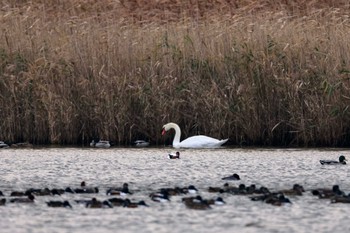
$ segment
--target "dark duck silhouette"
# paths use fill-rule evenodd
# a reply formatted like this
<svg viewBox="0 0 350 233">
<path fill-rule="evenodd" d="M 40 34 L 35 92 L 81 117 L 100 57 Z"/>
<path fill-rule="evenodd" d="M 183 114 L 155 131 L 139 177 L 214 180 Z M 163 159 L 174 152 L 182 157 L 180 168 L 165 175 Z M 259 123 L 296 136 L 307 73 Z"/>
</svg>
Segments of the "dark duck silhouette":
<svg viewBox="0 0 350 233">
<path fill-rule="evenodd" d="M 58 208 L 59 207 L 72 208 L 72 207 L 68 201 L 48 201 L 47 204 L 50 207 Z"/>
<path fill-rule="evenodd" d="M 320 163 L 323 165 L 345 165 L 347 160 L 346 160 L 345 156 L 341 155 L 339 158 L 339 161 L 333 160 L 320 160 Z"/>
<path fill-rule="evenodd" d="M 233 175 L 221 178 L 223 179 L 221 180 L 231 180 L 235 181 L 236 180 L 240 180 L 240 176 L 238 174 L 234 173 Z"/>
</svg>

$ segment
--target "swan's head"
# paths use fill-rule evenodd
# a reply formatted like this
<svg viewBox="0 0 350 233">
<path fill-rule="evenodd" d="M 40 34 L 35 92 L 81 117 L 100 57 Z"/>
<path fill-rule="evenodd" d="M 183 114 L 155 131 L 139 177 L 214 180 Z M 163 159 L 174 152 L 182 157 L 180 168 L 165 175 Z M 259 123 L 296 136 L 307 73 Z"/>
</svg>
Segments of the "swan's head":
<svg viewBox="0 0 350 233">
<path fill-rule="evenodd" d="M 163 136 L 166 132 L 167 131 L 171 129 L 172 128 L 174 128 L 173 123 L 168 123 L 164 125 L 163 124 L 162 130 L 162 134 Z"/>
</svg>

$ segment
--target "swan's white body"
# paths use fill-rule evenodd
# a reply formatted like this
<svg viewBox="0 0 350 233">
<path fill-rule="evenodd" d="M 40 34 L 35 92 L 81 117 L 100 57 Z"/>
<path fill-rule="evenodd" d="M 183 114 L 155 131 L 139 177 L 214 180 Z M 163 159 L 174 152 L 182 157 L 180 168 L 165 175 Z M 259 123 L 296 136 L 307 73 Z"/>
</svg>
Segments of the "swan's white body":
<svg viewBox="0 0 350 233">
<path fill-rule="evenodd" d="M 162 134 L 164 135 L 167 130 L 174 129 L 175 131 L 175 135 L 173 141 L 173 147 L 176 148 L 217 148 L 219 147 L 228 141 L 228 139 L 220 140 L 210 137 L 202 135 L 194 136 L 188 138 L 180 142 L 181 132 L 180 128 L 177 124 L 173 123 L 168 123 L 163 126 L 163 129 Z"/>
</svg>

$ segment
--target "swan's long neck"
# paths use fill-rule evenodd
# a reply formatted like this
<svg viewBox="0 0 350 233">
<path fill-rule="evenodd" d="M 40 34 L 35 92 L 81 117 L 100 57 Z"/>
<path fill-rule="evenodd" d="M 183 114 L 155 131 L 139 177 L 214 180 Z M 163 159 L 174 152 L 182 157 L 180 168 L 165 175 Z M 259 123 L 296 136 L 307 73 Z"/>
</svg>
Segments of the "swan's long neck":
<svg viewBox="0 0 350 233">
<path fill-rule="evenodd" d="M 181 132 L 180 127 L 176 124 L 172 123 L 171 125 L 171 129 L 172 127 L 175 131 L 175 135 L 173 141 L 173 146 L 175 146 L 179 144 L 180 142 Z"/>
</svg>

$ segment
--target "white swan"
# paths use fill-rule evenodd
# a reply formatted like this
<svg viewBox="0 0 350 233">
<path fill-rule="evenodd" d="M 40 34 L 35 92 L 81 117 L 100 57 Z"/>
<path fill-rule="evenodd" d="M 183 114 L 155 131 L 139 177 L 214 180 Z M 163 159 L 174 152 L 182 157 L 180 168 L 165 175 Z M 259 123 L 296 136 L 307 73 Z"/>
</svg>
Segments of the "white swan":
<svg viewBox="0 0 350 233">
<path fill-rule="evenodd" d="M 173 129 L 175 130 L 175 135 L 173 141 L 173 147 L 176 148 L 215 148 L 220 147 L 220 146 L 228 141 L 228 139 L 220 140 L 210 137 L 202 135 L 194 136 L 188 138 L 180 142 L 181 132 L 180 128 L 177 124 L 173 123 L 168 123 L 163 126 L 162 135 L 164 135 L 168 130 Z"/>
</svg>

